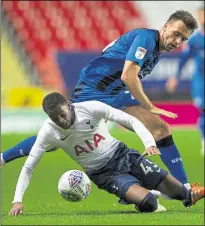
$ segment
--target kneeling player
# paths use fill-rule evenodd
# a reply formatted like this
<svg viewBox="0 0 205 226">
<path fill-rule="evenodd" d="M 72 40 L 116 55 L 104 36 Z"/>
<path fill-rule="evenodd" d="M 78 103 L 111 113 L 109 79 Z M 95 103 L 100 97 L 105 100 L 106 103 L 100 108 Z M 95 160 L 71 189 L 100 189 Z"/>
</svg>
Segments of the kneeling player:
<svg viewBox="0 0 205 226">
<path fill-rule="evenodd" d="M 45 122 L 40 130 L 36 141 L 23 167 L 19 177 L 13 202 L 13 206 L 9 213 L 11 215 L 17 215 L 23 212 L 23 206 L 22 201 L 24 193 L 30 181 L 32 174 L 34 168 L 41 158 L 45 151 L 53 149 L 61 148 L 79 164 L 83 167 L 89 177 L 98 187 L 118 196 L 121 202 L 125 202 L 129 204 L 134 204 L 142 212 L 154 212 L 157 208 L 157 199 L 149 190 L 153 189 L 157 190 L 174 199 L 181 200 L 186 207 L 190 206 L 200 199 L 204 197 L 204 187 L 196 186 L 189 190 L 177 180 L 155 164 L 136 151 L 129 148 L 124 144 L 112 137 L 108 131 L 105 120 L 108 120 L 116 122 L 131 130 L 135 131 L 142 141 L 146 149 L 144 155 L 150 155 L 160 154 L 153 137 L 143 124 L 134 117 L 98 101 L 89 101 L 81 103 L 68 104 L 63 96 L 58 93 L 51 93 L 44 98 L 43 103 L 43 109 L 49 117 Z"/>
</svg>

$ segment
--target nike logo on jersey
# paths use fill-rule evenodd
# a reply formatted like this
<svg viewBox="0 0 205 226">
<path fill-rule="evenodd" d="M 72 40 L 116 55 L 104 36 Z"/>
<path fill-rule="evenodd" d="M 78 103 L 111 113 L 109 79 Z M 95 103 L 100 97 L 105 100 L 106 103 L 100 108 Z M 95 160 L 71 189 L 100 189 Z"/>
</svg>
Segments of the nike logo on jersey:
<svg viewBox="0 0 205 226">
<path fill-rule="evenodd" d="M 69 133 L 66 137 L 60 139 L 63 141 L 70 135 Z"/>
</svg>

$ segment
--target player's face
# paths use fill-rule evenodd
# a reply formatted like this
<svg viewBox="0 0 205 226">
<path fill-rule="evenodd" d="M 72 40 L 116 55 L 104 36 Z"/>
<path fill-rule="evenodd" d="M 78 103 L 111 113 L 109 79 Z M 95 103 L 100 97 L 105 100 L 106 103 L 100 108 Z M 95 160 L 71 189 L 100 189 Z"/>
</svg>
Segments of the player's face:
<svg viewBox="0 0 205 226">
<path fill-rule="evenodd" d="M 179 21 L 171 21 L 165 24 L 162 34 L 160 38 L 161 38 L 160 42 L 161 42 L 162 49 L 167 51 L 170 52 L 174 50 L 184 43 L 189 37 L 191 34 L 189 30 L 188 30 L 186 26 L 182 21 L 178 20 Z"/>
<path fill-rule="evenodd" d="M 53 109 L 52 112 L 49 112 L 49 116 L 50 118 L 55 124 L 64 129 L 69 129 L 72 124 L 73 112 L 70 108 L 70 106 L 66 104 L 65 105 L 61 105 L 55 106 L 57 107 Z"/>
</svg>

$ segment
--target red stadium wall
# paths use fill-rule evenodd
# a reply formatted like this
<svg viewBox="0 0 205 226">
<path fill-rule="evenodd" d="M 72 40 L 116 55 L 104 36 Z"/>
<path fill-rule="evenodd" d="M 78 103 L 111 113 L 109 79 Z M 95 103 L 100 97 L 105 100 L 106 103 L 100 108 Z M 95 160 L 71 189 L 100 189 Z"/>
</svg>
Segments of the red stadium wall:
<svg viewBox="0 0 205 226">
<path fill-rule="evenodd" d="M 198 109 L 190 102 L 155 102 L 156 106 L 158 107 L 178 114 L 178 118 L 176 119 L 171 119 L 166 117 L 162 117 L 163 119 L 171 125 L 176 126 L 193 126 L 197 123 L 197 119 L 198 119 L 200 113 Z"/>
</svg>

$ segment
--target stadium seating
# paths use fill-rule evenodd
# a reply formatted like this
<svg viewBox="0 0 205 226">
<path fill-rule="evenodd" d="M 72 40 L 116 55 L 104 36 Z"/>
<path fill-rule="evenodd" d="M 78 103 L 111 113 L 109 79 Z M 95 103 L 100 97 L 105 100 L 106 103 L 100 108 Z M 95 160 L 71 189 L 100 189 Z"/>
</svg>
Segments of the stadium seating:
<svg viewBox="0 0 205 226">
<path fill-rule="evenodd" d="M 7 105 L 8 103 L 9 93 L 11 89 L 18 87 L 26 87 L 30 84 L 29 83 L 28 79 L 24 70 L 22 64 L 19 64 L 18 57 L 14 54 L 11 46 L 7 39 L 6 38 L 4 30 L 2 33 L 1 40 L 1 66 L 2 64 L 1 71 L 1 77 L 2 81 L 1 92 L 1 97 L 2 105 L 3 107 Z"/>
<path fill-rule="evenodd" d="M 1 71 L 2 84 L 1 91 L 1 105 L 5 110 L 5 107 L 28 107 L 26 106 L 33 107 L 37 107 L 41 106 L 43 97 L 48 91 L 39 86 L 33 85 L 30 82 L 22 63 L 20 62 L 18 57 L 13 50 L 11 43 L 9 42 L 7 38 L 4 30 L 3 29 L 1 40 L 1 51 L 2 55 L 1 60 L 1 66 L 2 64 Z"/>
<path fill-rule="evenodd" d="M 40 72 L 42 67 L 41 65 L 43 60 L 54 51 L 59 50 L 97 50 L 101 49 L 120 35 L 133 28 L 145 26 L 142 16 L 132 1 L 3 1 L 2 4 L 3 9 L 17 33 L 17 37 L 21 40 L 25 49 L 31 58 L 33 63 L 37 65 L 37 68 Z"/>
</svg>

